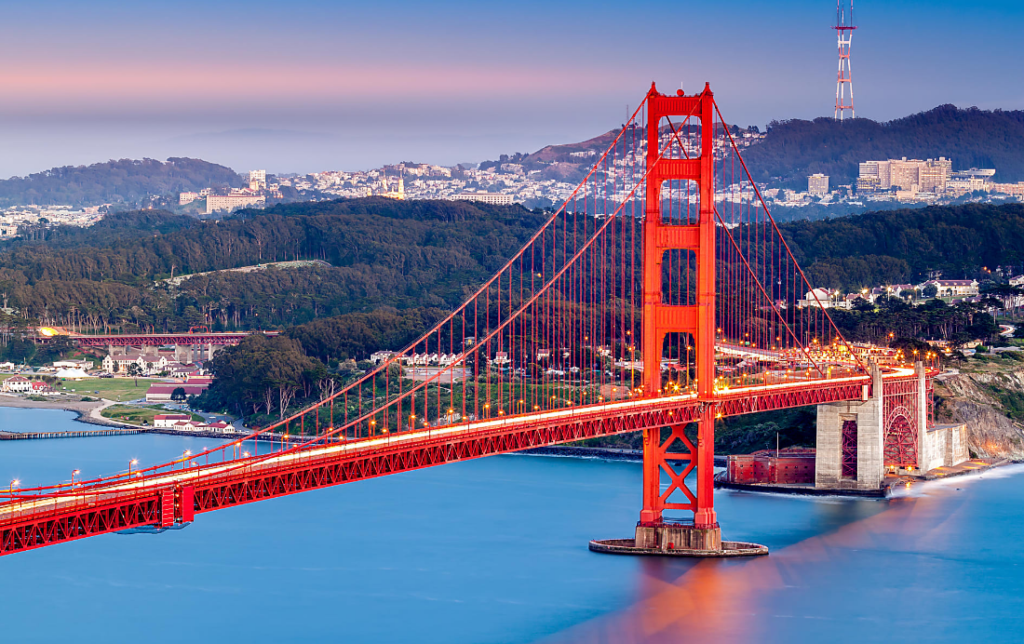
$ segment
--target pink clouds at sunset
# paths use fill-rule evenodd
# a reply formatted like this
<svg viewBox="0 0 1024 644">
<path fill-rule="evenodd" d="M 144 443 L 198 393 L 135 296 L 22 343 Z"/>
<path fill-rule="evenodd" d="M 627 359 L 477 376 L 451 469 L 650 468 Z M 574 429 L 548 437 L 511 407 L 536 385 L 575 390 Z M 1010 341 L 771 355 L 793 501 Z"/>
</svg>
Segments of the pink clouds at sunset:
<svg viewBox="0 0 1024 644">
<path fill-rule="evenodd" d="M 236 107 L 240 105 L 295 105 L 296 101 L 316 103 L 379 103 L 397 100 L 426 102 L 474 100 L 486 95 L 488 100 L 545 96 L 562 100 L 585 92 L 594 96 L 628 80 L 628 70 L 601 71 L 554 65 L 544 68 L 463 63 L 457 65 L 423 64 L 401 65 L 312 63 L 300 66 L 269 63 L 258 66 L 225 64 L 122 63 L 88 64 L 78 62 L 69 64 L 32 64 L 0 68 L 0 85 L 6 94 L 0 113 L 16 114 L 21 111 L 81 114 L 105 110 L 122 111 L 128 108 L 151 108 L 205 111 L 213 105 Z"/>
<path fill-rule="evenodd" d="M 518 0 L 514 3 L 387 0 L 371 3 L 317 0 L 210 0 L 204 1 L 40 0 L 5 4 L 0 12 L 0 99 L 0 176 L 28 173 L 67 163 L 87 163 L 114 157 L 200 156 L 236 167 L 262 167 L 278 172 L 363 168 L 403 159 L 454 164 L 586 138 L 618 126 L 654 80 L 663 90 L 711 84 L 732 123 L 763 125 L 772 119 L 811 118 L 832 113 L 835 73 L 834 6 L 820 0 L 733 0 L 711 3 Z M 1003 53 L 1014 50 L 1024 19 L 1020 3 L 998 0 L 975 6 L 914 0 L 903 3 L 860 3 L 854 59 L 859 116 L 884 120 L 945 104 L 1024 108 L 1017 64 Z M 937 33 L 956 33 L 956 46 L 936 48 L 927 39 Z M 957 82 L 939 83 L 922 69 L 928 67 Z"/>
</svg>

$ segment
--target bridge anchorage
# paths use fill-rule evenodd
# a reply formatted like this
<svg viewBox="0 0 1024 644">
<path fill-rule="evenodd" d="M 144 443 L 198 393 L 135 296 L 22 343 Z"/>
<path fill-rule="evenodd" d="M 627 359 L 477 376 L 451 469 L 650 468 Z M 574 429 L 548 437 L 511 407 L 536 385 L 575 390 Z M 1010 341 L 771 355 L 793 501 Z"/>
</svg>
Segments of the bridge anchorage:
<svg viewBox="0 0 1024 644">
<path fill-rule="evenodd" d="M 696 95 L 663 95 L 653 87 L 622 129 L 607 134 L 608 146 L 570 196 L 499 270 L 444 319 L 402 351 L 381 357 L 378 366 L 341 388 L 326 380 L 320 400 L 290 416 L 223 445 L 157 465 L 45 486 L 0 490 L 0 556 L 142 526 L 172 527 L 198 520 L 203 513 L 295 493 L 464 460 L 632 432 L 643 432 L 643 477 L 639 520 L 632 539 L 590 542 L 592 550 L 617 553 L 704 556 L 765 555 L 765 547 L 723 540 L 714 505 L 715 423 L 723 417 L 803 406 L 839 404 L 818 415 L 831 421 L 829 464 L 821 476 L 868 486 L 867 457 L 884 448 L 887 462 L 915 463 L 928 446 L 914 438 L 924 429 L 921 374 L 873 348 L 851 346 L 833 324 L 823 292 L 812 288 L 767 209 L 708 85 Z M 869 428 L 883 426 L 887 434 L 883 446 Z M 886 395 L 884 404 L 862 404 L 874 395 Z"/>
</svg>

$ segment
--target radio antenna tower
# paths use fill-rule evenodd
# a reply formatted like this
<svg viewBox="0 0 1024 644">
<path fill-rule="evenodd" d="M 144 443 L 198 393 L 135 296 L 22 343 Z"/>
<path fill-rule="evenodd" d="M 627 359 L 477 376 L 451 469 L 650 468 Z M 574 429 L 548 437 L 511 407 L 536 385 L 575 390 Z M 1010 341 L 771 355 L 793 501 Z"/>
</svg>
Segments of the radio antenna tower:
<svg viewBox="0 0 1024 644">
<path fill-rule="evenodd" d="M 848 0 L 848 6 L 845 0 L 837 0 L 836 25 L 832 28 L 837 31 L 839 57 L 835 109 L 835 119 L 841 121 L 846 118 L 846 112 L 849 111 L 849 118 L 854 118 L 853 92 L 850 62 L 850 53 L 853 31 L 857 28 L 853 22 L 853 0 Z M 849 91 L 849 98 L 847 103 L 846 93 L 847 87 Z"/>
</svg>

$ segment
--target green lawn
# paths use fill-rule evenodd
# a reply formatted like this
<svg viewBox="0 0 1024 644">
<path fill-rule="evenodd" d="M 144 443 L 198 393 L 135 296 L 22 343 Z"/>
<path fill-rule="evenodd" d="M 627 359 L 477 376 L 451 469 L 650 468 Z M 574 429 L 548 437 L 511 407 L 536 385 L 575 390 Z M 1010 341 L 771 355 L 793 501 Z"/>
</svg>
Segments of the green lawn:
<svg viewBox="0 0 1024 644">
<path fill-rule="evenodd" d="M 135 424 L 142 424 L 143 422 L 153 425 L 153 419 L 155 415 L 173 413 L 188 413 L 179 411 L 169 411 L 157 405 L 149 406 L 113 405 L 100 412 L 104 417 L 124 422 Z M 192 413 L 192 420 L 201 421 L 204 419 L 198 414 Z"/>
<path fill-rule="evenodd" d="M 56 382 L 55 390 L 89 396 L 98 396 L 105 399 L 115 401 L 126 401 L 144 398 L 150 384 L 162 381 L 154 379 L 139 378 L 137 387 L 134 380 L 130 378 L 88 378 L 77 381 L 71 380 Z"/>
</svg>

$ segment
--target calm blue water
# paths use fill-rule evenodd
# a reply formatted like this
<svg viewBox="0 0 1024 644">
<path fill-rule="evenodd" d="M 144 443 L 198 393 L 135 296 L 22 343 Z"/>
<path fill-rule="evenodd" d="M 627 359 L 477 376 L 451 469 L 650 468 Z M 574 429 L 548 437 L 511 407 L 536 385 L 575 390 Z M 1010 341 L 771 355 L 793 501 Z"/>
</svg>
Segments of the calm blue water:
<svg viewBox="0 0 1024 644">
<path fill-rule="evenodd" d="M 758 541 L 773 548 L 770 558 L 703 562 L 601 555 L 587 551 L 588 539 L 630 536 L 637 517 L 640 485 L 639 464 L 506 455 L 357 483 L 198 516 L 192 527 L 162 534 L 110 535 L 0 558 L 0 642 L 96 642 L 118 640 L 154 642 L 499 642 L 870 641 L 924 637 L 929 641 L 1019 641 L 1024 625 L 1024 548 L 1022 468 L 926 489 L 917 496 L 888 502 L 819 500 L 720 492 L 715 499 L 727 538 Z M 146 465 L 212 444 L 211 440 L 164 436 L 0 442 L 0 484 L 17 475 L 28 485 L 67 480 L 75 467 L 88 477 L 123 469 L 132 457 Z M 21 426 L 75 426 L 68 412 L 0 410 L 0 429 L 16 415 Z"/>
</svg>

